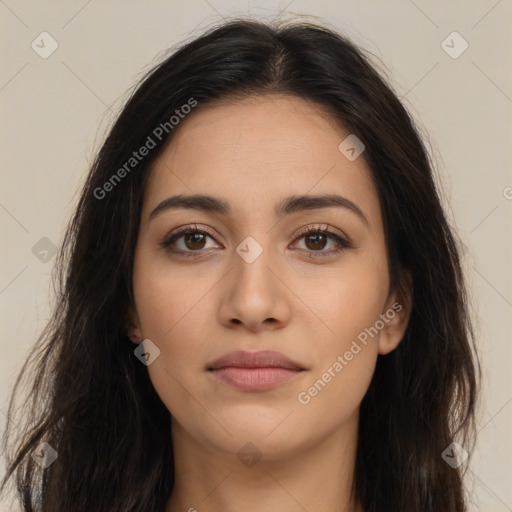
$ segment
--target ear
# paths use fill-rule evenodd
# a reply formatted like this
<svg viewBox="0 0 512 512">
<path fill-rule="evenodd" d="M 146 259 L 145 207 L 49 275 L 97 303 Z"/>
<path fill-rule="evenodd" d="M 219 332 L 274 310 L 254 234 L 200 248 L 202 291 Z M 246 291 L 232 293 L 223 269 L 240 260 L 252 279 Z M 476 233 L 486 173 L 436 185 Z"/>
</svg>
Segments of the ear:
<svg viewBox="0 0 512 512">
<path fill-rule="evenodd" d="M 398 346 L 404 335 L 409 322 L 412 306 L 413 298 L 412 277 L 409 271 L 404 271 L 398 283 L 394 289 L 390 291 L 384 310 L 381 315 L 384 326 L 380 332 L 378 347 L 378 353 L 382 355 L 388 354 Z"/>
<path fill-rule="evenodd" d="M 126 326 L 126 333 L 129 338 L 133 343 L 140 344 L 144 339 L 140 325 L 140 321 L 137 314 L 136 310 L 132 307 L 130 307 L 127 317 Z"/>
</svg>

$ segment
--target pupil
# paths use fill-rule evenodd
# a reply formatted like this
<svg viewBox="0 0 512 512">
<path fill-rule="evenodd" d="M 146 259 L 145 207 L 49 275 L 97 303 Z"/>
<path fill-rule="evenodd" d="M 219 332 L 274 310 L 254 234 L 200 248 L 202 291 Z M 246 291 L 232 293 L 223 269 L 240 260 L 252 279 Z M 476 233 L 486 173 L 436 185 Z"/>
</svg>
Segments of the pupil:
<svg viewBox="0 0 512 512">
<path fill-rule="evenodd" d="M 317 241 L 316 244 L 314 241 L 313 246 L 314 247 L 309 247 L 309 244 L 307 244 L 309 249 L 320 249 L 324 248 L 325 244 L 325 238 L 326 238 L 324 234 L 317 234 L 315 235 L 311 235 L 306 239 L 308 240 L 315 239 L 316 237 Z M 319 242 L 320 246 L 317 246 Z M 323 244 L 321 243 L 324 242 Z"/>
<path fill-rule="evenodd" d="M 202 241 L 204 246 L 204 235 L 203 235 L 199 233 L 194 233 L 192 234 L 187 234 L 185 237 L 185 242 L 188 248 L 191 249 L 201 249 L 202 247 L 201 243 Z M 193 247 L 189 247 L 189 243 L 192 238 L 192 242 Z M 198 242 L 200 246 L 198 247 L 193 245 Z M 195 240 L 193 239 L 196 238 Z"/>
<path fill-rule="evenodd" d="M 189 249 L 201 249 L 204 245 L 204 235 L 198 233 L 194 233 L 185 235 L 186 244 Z M 313 235 L 309 235 L 307 238 L 308 241 L 314 240 L 312 245 L 307 243 L 308 248 L 317 250 L 325 247 L 326 236 L 323 234 L 317 234 Z M 191 242 L 192 247 L 188 246 Z M 198 246 L 194 244 L 200 244 Z"/>
</svg>

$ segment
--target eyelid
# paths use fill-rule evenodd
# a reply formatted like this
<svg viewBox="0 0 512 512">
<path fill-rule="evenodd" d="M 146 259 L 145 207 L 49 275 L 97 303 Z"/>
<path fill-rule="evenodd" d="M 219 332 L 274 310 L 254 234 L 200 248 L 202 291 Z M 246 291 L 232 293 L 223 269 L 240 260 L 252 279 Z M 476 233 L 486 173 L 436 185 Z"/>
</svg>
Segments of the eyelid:
<svg viewBox="0 0 512 512">
<path fill-rule="evenodd" d="M 293 245 L 306 237 L 310 233 L 314 234 L 319 233 L 325 235 L 336 242 L 336 247 L 332 248 L 329 250 L 319 250 L 317 251 L 304 249 L 309 253 L 310 257 L 327 257 L 336 255 L 345 250 L 349 249 L 353 249 L 356 247 L 350 238 L 342 231 L 327 225 L 315 224 L 317 225 L 309 225 L 301 228 L 294 238 Z"/>
<path fill-rule="evenodd" d="M 307 251 L 312 255 L 326 256 L 334 254 L 344 249 L 355 248 L 352 240 L 342 231 L 325 224 L 310 224 L 300 228 L 293 236 L 292 246 L 310 233 L 321 233 L 326 235 L 337 242 L 337 248 L 326 251 L 321 250 L 315 251 L 311 250 Z M 183 235 L 192 232 L 196 232 L 208 235 L 218 244 L 217 237 L 208 227 L 198 227 L 197 223 L 181 226 L 165 236 L 159 244 L 168 250 L 169 246 Z M 178 250 L 177 252 L 183 254 L 199 254 L 205 250 L 191 251 L 182 251 Z"/>
<path fill-rule="evenodd" d="M 217 235 L 212 232 L 210 228 L 204 227 L 198 227 L 197 223 L 181 226 L 177 228 L 170 233 L 164 236 L 163 240 L 161 241 L 161 245 L 165 246 L 169 244 L 172 240 L 176 239 L 181 235 L 185 234 L 188 232 L 195 232 L 204 233 L 211 237 L 218 245 Z"/>
<path fill-rule="evenodd" d="M 317 223 L 312 225 L 311 224 L 301 227 L 295 235 L 295 240 L 297 237 L 301 237 L 312 232 L 322 232 L 333 235 L 337 236 L 343 239 L 348 243 L 352 244 L 351 238 L 342 231 L 337 228 L 332 227 L 327 224 L 321 224 Z"/>
</svg>

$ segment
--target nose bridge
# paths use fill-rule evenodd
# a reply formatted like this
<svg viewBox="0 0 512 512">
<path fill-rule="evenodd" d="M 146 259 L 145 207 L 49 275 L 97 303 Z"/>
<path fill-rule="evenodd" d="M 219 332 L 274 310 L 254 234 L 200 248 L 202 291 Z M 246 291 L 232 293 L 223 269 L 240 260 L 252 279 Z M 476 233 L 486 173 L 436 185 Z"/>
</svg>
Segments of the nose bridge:
<svg viewBox="0 0 512 512">
<path fill-rule="evenodd" d="M 289 308 L 286 304 L 286 299 L 282 295 L 284 291 L 276 275 L 279 271 L 276 267 L 277 262 L 271 242 L 272 237 L 264 232 L 262 235 L 248 236 L 236 247 L 236 254 L 234 255 L 232 275 L 227 293 L 223 296 L 221 312 L 224 321 L 232 325 L 241 323 L 250 329 L 255 331 L 263 327 L 265 321 L 271 320 L 273 326 L 276 321 L 280 325 L 286 322 L 289 314 Z M 257 240 L 257 236 L 261 241 Z"/>
<path fill-rule="evenodd" d="M 236 247 L 235 266 L 235 272 L 238 284 L 243 286 L 248 284 L 252 287 L 259 284 L 264 285 L 268 285 L 273 273 L 269 269 L 275 262 L 275 258 L 273 258 L 273 252 L 270 242 L 271 237 L 266 234 L 262 234 L 255 237 L 250 235 L 244 238 L 240 244 Z"/>
</svg>

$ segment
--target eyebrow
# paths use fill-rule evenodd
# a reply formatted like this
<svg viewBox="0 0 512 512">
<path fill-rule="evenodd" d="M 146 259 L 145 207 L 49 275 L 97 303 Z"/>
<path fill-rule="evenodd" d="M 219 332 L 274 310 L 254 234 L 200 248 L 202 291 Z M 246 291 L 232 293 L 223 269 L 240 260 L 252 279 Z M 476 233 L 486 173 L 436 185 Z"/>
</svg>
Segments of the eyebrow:
<svg viewBox="0 0 512 512">
<path fill-rule="evenodd" d="M 344 197 L 334 194 L 327 194 L 323 195 L 296 195 L 288 197 L 277 204 L 274 209 L 275 215 L 280 218 L 297 212 L 321 209 L 334 207 L 347 209 L 356 215 L 369 227 L 369 222 L 362 211 L 355 203 Z M 231 215 L 231 208 L 228 202 L 222 199 L 213 196 L 202 194 L 197 194 L 193 195 L 177 195 L 168 197 L 159 203 L 151 212 L 148 219 L 151 220 L 163 212 L 175 209 L 190 209 L 227 216 Z"/>
</svg>

